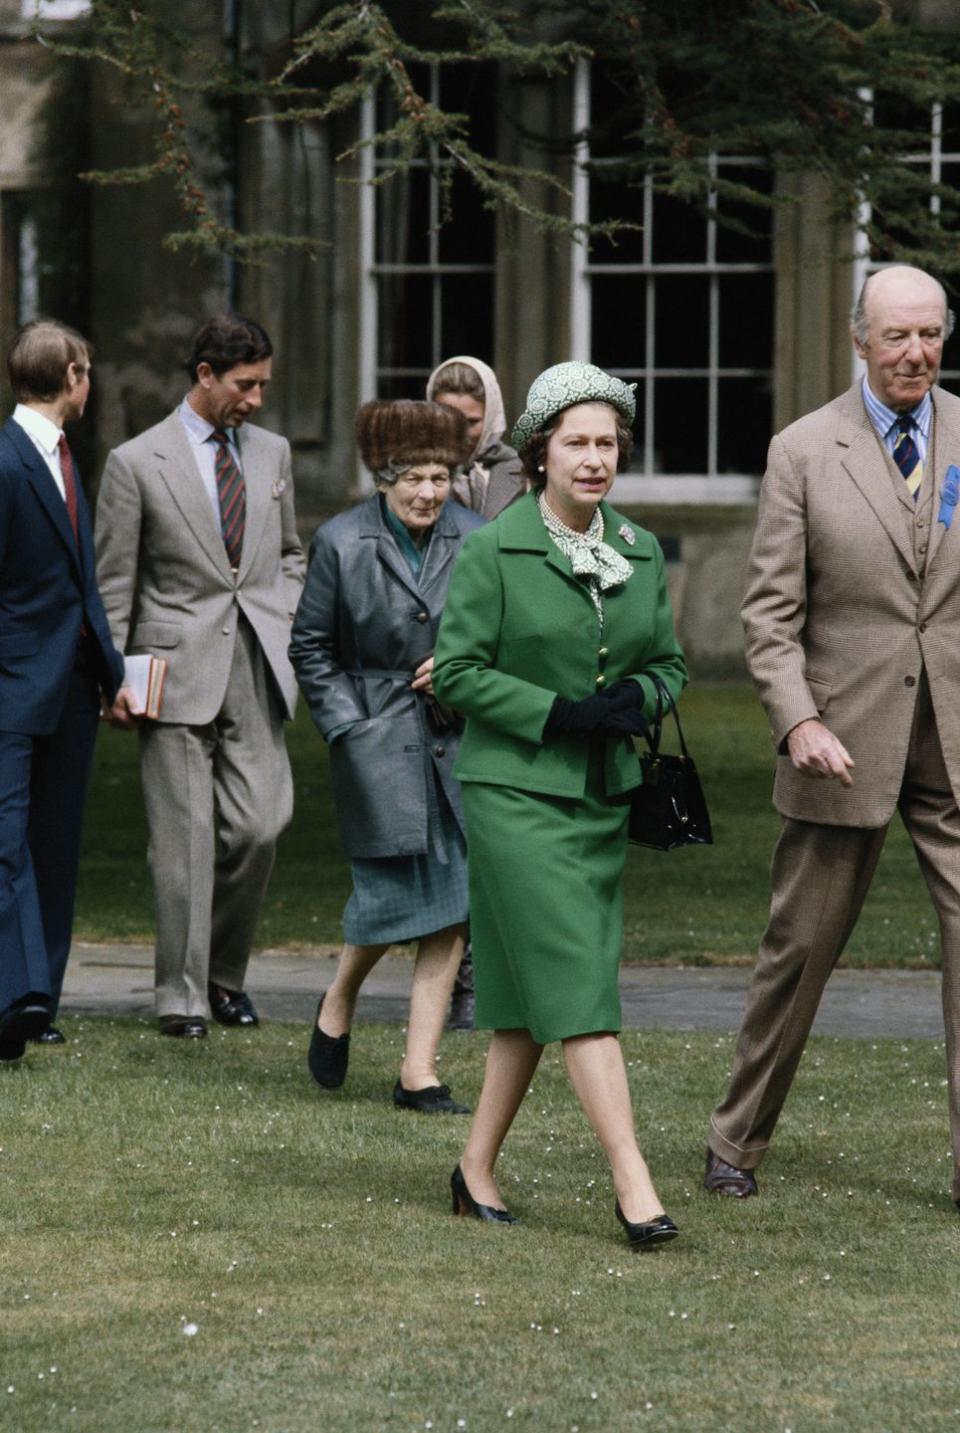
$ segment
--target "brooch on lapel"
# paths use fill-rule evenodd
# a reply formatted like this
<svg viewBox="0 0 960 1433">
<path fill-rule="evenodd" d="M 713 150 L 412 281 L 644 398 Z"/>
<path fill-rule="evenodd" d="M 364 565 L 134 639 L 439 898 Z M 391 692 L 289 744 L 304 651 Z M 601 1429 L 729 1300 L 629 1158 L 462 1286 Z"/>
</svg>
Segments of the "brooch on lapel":
<svg viewBox="0 0 960 1433">
<path fill-rule="evenodd" d="M 274 499 L 280 498 L 286 487 L 286 481 L 283 479 L 273 481 L 271 492 Z"/>
<path fill-rule="evenodd" d="M 632 528 L 626 522 L 618 528 L 618 534 L 629 546 L 633 546 L 635 542 L 635 534 Z"/>
<path fill-rule="evenodd" d="M 945 529 L 950 528 L 956 506 L 960 497 L 960 469 L 955 465 L 951 465 L 948 469 L 941 488 L 941 499 L 938 517 L 938 521 L 944 525 Z"/>
</svg>

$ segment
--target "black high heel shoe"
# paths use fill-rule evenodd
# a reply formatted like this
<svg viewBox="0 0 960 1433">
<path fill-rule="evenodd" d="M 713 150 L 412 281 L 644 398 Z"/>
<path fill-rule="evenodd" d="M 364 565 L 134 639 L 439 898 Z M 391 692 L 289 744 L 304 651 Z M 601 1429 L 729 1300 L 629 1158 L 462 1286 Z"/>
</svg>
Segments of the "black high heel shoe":
<svg viewBox="0 0 960 1433">
<path fill-rule="evenodd" d="M 319 1000 L 308 1052 L 308 1067 L 316 1082 L 324 1088 L 337 1089 L 343 1085 L 348 1067 L 350 1036 L 346 1034 L 339 1037 L 330 1037 L 319 1029 L 318 1022 L 326 992 Z"/>
<path fill-rule="evenodd" d="M 450 1182 L 454 1215 L 471 1216 L 485 1222 L 495 1222 L 503 1224 L 519 1224 L 521 1220 L 506 1210 L 480 1204 L 474 1200 L 468 1189 L 461 1169 L 458 1165 L 451 1176 Z"/>
<path fill-rule="evenodd" d="M 649 1221 L 633 1223 L 625 1218 L 618 1199 L 615 1206 L 616 1217 L 623 1227 L 631 1248 L 637 1251 L 652 1250 L 676 1238 L 680 1232 L 670 1217 L 665 1214 Z"/>
</svg>

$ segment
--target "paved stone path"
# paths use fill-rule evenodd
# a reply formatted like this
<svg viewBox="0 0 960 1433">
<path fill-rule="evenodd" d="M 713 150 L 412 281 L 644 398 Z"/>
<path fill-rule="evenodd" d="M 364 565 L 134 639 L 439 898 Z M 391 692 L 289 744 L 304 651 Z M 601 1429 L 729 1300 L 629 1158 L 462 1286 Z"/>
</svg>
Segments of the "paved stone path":
<svg viewBox="0 0 960 1433">
<path fill-rule="evenodd" d="M 816 1034 L 869 1038 L 885 1036 L 943 1038 L 939 972 L 931 971 L 839 971 L 830 980 L 815 1027 Z M 736 1031 L 742 1012 L 751 971 L 745 967 L 629 967 L 621 969 L 621 994 L 625 1028 L 644 1029 Z M 61 1009 L 69 1013 L 90 1012 L 153 1016 L 153 949 L 144 946 L 75 944 L 67 972 Z M 326 952 L 265 951 L 251 960 L 246 987 L 261 1014 L 269 1018 L 310 1022 L 320 993 L 332 980 L 336 957 Z M 406 1018 L 412 959 L 403 955 L 389 955 L 380 962 L 366 982 L 357 1014 L 360 1020 L 401 1021 Z"/>
</svg>

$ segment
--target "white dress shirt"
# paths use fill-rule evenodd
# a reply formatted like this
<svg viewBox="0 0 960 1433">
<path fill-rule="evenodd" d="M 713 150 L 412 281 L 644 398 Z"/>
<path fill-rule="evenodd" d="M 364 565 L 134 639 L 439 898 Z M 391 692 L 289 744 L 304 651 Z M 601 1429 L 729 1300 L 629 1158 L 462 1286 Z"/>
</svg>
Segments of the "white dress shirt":
<svg viewBox="0 0 960 1433">
<path fill-rule="evenodd" d="M 19 403 L 15 407 L 13 418 L 29 437 L 48 468 L 62 498 L 66 501 L 66 495 L 58 447 L 63 432 L 53 421 L 29 406 Z"/>
</svg>

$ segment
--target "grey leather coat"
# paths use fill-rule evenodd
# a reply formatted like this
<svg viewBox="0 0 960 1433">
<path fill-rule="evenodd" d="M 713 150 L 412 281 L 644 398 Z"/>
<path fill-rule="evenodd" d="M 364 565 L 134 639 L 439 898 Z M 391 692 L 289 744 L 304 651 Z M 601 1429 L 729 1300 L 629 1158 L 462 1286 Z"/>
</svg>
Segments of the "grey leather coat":
<svg viewBox="0 0 960 1433">
<path fill-rule="evenodd" d="M 431 767 L 462 826 L 461 795 L 452 771 L 459 740 L 455 734 L 434 735 L 426 723 L 423 697 L 409 689 L 415 669 L 432 653 L 454 563 L 466 535 L 484 520 L 449 500 L 440 511 L 419 578 L 413 575 L 384 519 L 377 495 L 319 527 L 311 544 L 306 584 L 293 622 L 290 658 L 315 724 L 330 745 L 330 778 L 342 844 L 348 857 L 371 858 L 424 854 L 428 849 Z"/>
</svg>

